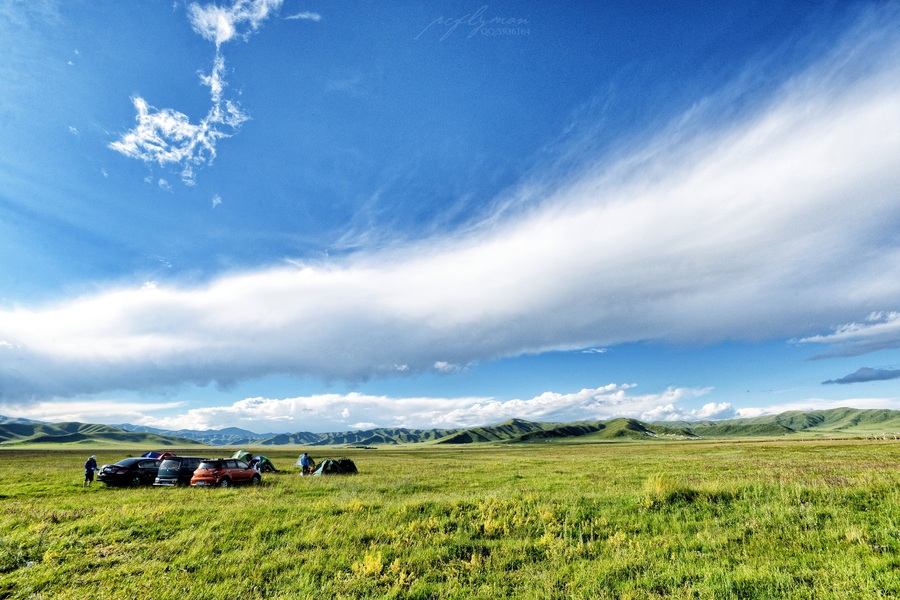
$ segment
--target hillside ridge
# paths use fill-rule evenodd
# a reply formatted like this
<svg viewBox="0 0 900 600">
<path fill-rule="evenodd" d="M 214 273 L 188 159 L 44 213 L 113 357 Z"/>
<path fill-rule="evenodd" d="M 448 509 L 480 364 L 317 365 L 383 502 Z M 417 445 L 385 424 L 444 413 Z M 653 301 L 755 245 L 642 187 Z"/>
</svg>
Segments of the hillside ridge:
<svg viewBox="0 0 900 600">
<path fill-rule="evenodd" d="M 545 423 L 516 418 L 494 425 L 454 429 L 375 428 L 362 430 L 324 433 L 305 432 L 260 434 L 234 427 L 217 430 L 168 430 L 127 424 L 107 425 L 71 422 L 49 423 L 0 416 L 0 447 L 34 444 L 77 444 L 131 443 L 152 448 L 203 444 L 211 446 L 354 446 L 365 447 L 429 443 L 447 445 L 482 443 L 508 444 L 565 441 L 592 441 L 778 437 L 806 435 L 849 435 L 864 436 L 900 432 L 900 410 L 837 408 L 828 410 L 794 411 L 757 417 L 720 420 L 645 422 L 631 418 L 561 423 Z"/>
</svg>

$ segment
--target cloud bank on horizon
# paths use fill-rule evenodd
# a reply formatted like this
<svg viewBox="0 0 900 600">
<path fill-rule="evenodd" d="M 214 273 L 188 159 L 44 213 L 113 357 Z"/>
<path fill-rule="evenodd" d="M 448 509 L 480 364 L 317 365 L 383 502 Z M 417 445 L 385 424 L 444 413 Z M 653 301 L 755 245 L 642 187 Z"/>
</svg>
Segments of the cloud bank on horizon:
<svg viewBox="0 0 900 600">
<path fill-rule="evenodd" d="M 747 418 L 790 411 L 805 411 L 838 408 L 896 408 L 891 398 L 846 398 L 839 401 L 815 398 L 769 407 L 736 407 L 726 402 L 707 402 L 694 409 L 684 407 L 685 402 L 704 398 L 711 389 L 670 388 L 658 393 L 637 394 L 633 384 L 609 384 L 593 389 L 584 389 L 570 393 L 546 392 L 532 398 L 503 400 L 489 397 L 398 397 L 358 393 L 313 395 L 284 398 L 252 397 L 223 406 L 189 408 L 178 402 L 68 401 L 53 400 L 30 403 L 16 408 L 17 417 L 56 422 L 79 422 L 128 423 L 172 430 L 186 429 L 203 430 L 238 427 L 261 433 L 291 433 L 301 431 L 334 432 L 376 428 L 443 429 L 467 428 L 499 423 L 514 418 L 543 422 L 569 422 L 627 417 L 650 422 L 666 422 Z M 161 411 L 174 412 L 173 416 L 158 416 Z"/>
<path fill-rule="evenodd" d="M 236 426 L 258 431 L 299 431 L 309 422 L 318 423 L 318 429 L 335 431 L 381 427 L 399 427 L 420 429 L 441 428 L 465 428 L 517 418 L 548 422 L 564 422 L 625 416 L 652 421 L 665 421 L 732 417 L 741 414 L 730 405 L 709 403 L 696 410 L 679 409 L 678 402 L 688 398 L 700 398 L 710 390 L 669 389 L 657 394 L 633 394 L 633 385 L 611 384 L 594 389 L 586 389 L 566 394 L 548 392 L 529 399 L 500 400 L 492 398 L 387 397 L 356 393 L 344 394 L 327 394 L 279 399 L 258 397 L 244 399 L 223 407 L 189 408 L 173 418 L 147 418 L 147 412 L 173 408 L 169 402 L 155 405 L 74 402 L 38 404 L 26 408 L 22 416 L 29 418 L 47 417 L 49 411 L 55 421 L 85 421 L 109 419 L 114 416 L 129 418 L 136 424 L 172 429 L 213 429 Z"/>
<path fill-rule="evenodd" d="M 854 356 L 900 347 L 898 204 L 900 185 L 900 17 L 889 11 L 860 19 L 832 49 L 785 80 L 777 90 L 741 110 L 722 110 L 741 92 L 733 87 L 704 101 L 653 136 L 614 153 L 582 155 L 577 168 L 561 174 L 549 166 L 497 199 L 497 212 L 457 230 L 317 260 L 299 259 L 221 274 L 204 283 L 151 282 L 135 287 L 112 285 L 57 302 L 0 309 L 0 379 L 3 404 L 21 416 L 54 415 L 61 418 L 130 414 L 145 425 L 199 428 L 246 424 L 299 424 L 311 419 L 325 427 L 383 425 L 422 427 L 470 426 L 515 417 L 554 421 L 621 416 L 666 420 L 750 416 L 764 409 L 740 409 L 727 402 L 710 402 L 694 410 L 680 404 L 709 394 L 707 387 L 672 386 L 663 392 L 635 395 L 632 384 L 612 384 L 579 391 L 550 392 L 528 399 L 412 397 L 353 393 L 241 399 L 230 406 L 187 408 L 175 417 L 149 418 L 148 411 L 178 409 L 172 402 L 126 404 L 82 399 L 92 396 L 213 384 L 224 387 L 266 376 L 292 376 L 351 382 L 428 373 L 464 373 L 469 366 L 505 358 L 569 350 L 598 355 L 617 345 L 646 341 L 691 344 L 782 339 L 825 348 L 821 356 Z M 198 124 L 174 109 L 158 109 L 136 96 L 137 125 L 109 147 L 150 164 L 178 166 L 185 183 L 193 183 L 195 168 L 214 159 L 218 141 L 233 134 L 249 118 L 226 94 L 223 44 L 252 36 L 282 5 L 282 0 L 239 0 L 226 6 L 191 4 L 187 11 L 193 31 L 217 46 L 212 71 L 200 79 L 210 90 L 212 108 Z M 835 383 L 887 380 L 892 370 L 860 371 Z M 319 13 L 303 12 L 287 19 L 320 21 Z"/>
</svg>

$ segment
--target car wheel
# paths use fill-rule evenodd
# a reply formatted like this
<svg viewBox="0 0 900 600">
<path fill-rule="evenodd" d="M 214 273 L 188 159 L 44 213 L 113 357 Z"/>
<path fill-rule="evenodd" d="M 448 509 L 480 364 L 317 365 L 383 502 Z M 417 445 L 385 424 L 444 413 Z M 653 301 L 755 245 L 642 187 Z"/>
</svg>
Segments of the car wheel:
<svg viewBox="0 0 900 600">
<path fill-rule="evenodd" d="M 141 478 L 137 475 L 136 475 L 131 479 L 130 484 L 133 487 L 139 487 L 142 483 Z"/>
<path fill-rule="evenodd" d="M 256 486 L 260 484 L 261 480 L 260 476 L 258 475 L 254 475 L 251 480 L 251 485 L 252 485 Z"/>
<path fill-rule="evenodd" d="M 227 478 L 223 478 L 219 483 L 219 487 L 221 487 L 226 488 L 230 486 L 230 480 Z"/>
</svg>

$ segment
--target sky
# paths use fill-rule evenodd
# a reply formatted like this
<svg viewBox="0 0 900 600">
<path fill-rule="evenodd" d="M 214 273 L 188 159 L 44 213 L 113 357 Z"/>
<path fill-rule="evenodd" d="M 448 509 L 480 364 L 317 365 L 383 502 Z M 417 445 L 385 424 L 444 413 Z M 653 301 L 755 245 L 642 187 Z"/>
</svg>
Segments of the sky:
<svg viewBox="0 0 900 600">
<path fill-rule="evenodd" d="M 0 0 L 0 415 L 53 422 L 128 423 L 171 429 L 239 427 L 257 432 L 340 431 L 378 427 L 440 428 L 491 425 L 512 418 L 554 422 L 630 417 L 661 421 L 733 418 L 847 406 L 900 409 L 900 7 L 896 2 L 759 1 L 527 2 L 225 0 L 218 2 L 79 0 Z"/>
</svg>

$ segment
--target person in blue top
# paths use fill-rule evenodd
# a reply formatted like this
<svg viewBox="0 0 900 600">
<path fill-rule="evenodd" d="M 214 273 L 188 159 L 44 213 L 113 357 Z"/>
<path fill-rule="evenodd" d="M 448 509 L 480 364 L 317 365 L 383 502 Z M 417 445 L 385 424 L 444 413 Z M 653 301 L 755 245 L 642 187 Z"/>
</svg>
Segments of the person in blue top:
<svg viewBox="0 0 900 600">
<path fill-rule="evenodd" d="M 310 468 L 311 460 L 307 453 L 303 453 L 303 454 L 300 458 L 300 463 L 302 471 L 301 475 L 305 475 L 310 472 L 311 472 Z"/>
<path fill-rule="evenodd" d="M 83 487 L 90 486 L 94 478 L 94 471 L 99 470 L 97 466 L 96 458 L 93 454 L 84 464 L 84 478 Z"/>
</svg>

